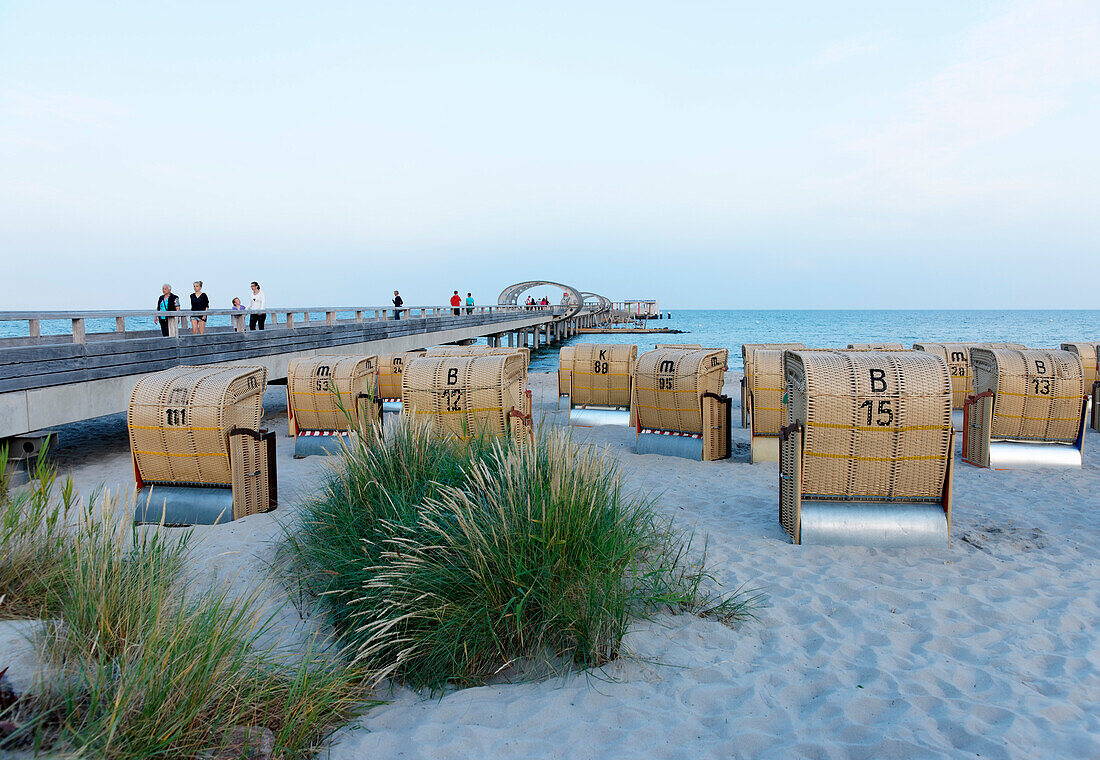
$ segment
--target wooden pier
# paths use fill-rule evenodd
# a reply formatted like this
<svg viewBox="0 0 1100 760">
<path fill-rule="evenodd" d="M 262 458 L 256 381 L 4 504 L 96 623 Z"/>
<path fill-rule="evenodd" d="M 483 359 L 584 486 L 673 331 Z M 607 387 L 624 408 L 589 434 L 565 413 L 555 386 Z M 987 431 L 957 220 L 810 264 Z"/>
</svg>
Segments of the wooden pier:
<svg viewBox="0 0 1100 760">
<path fill-rule="evenodd" d="M 486 338 L 490 344 L 539 348 L 570 337 L 594 323 L 592 310 L 559 306 L 535 308 L 505 305 L 465 307 L 456 316 L 450 306 L 402 307 L 400 319 L 394 319 L 392 307 L 313 307 L 265 310 L 269 320 L 265 330 L 247 331 L 244 324 L 251 312 L 216 310 L 193 313 L 229 323 L 218 328 L 211 320 L 204 336 L 180 329 L 180 322 L 189 323 L 190 311 L 171 312 L 168 337 L 159 330 L 127 330 L 127 318 L 151 326 L 164 311 L 0 312 L 0 322 L 26 322 L 27 335 L 0 339 L 0 440 L 60 425 L 125 411 L 134 385 L 146 374 L 175 366 L 232 362 L 267 367 L 269 381 L 283 382 L 289 360 L 316 354 L 381 354 Z M 72 325 L 63 335 L 43 334 L 43 323 Z M 114 331 L 94 332 L 89 324 L 113 324 Z M 323 315 L 323 320 L 311 320 L 312 315 Z"/>
</svg>

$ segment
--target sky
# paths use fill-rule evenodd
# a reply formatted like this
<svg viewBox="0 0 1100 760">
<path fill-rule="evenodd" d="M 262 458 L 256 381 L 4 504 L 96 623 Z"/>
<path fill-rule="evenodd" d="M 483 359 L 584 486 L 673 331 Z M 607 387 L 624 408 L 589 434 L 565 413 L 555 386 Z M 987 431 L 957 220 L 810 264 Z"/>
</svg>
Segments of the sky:
<svg viewBox="0 0 1100 760">
<path fill-rule="evenodd" d="M 398 287 L 408 305 L 444 303 L 454 289 L 489 303 L 510 283 L 544 278 L 616 298 L 656 298 L 670 308 L 1100 308 L 1100 2 L 1093 0 L 866 2 L 401 2 L 0 2 L 0 310 L 153 308 L 163 281 L 183 295 L 198 278 L 219 308 L 260 280 L 270 307 L 385 304 Z"/>
</svg>

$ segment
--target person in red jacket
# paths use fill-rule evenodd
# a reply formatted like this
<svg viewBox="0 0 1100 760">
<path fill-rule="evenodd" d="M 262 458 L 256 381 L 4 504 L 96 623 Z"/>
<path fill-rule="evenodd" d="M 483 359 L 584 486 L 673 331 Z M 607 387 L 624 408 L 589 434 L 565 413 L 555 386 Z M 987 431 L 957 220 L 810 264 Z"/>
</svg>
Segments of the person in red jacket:
<svg viewBox="0 0 1100 760">
<path fill-rule="evenodd" d="M 461 311 L 460 307 L 461 305 L 461 298 L 456 289 L 450 299 L 450 303 L 453 308 L 452 309 L 454 315 L 460 315 Z"/>
</svg>

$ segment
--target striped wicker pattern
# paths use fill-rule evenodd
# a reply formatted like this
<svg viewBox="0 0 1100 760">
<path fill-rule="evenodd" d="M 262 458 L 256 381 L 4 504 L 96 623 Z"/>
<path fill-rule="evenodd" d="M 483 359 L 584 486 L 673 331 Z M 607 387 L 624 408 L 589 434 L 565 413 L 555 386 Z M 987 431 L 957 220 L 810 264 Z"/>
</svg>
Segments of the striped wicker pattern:
<svg viewBox="0 0 1100 760">
<path fill-rule="evenodd" d="M 233 435 L 230 439 L 233 515 L 234 520 L 250 515 L 268 511 L 272 508 L 269 475 L 269 468 L 274 467 L 274 462 L 269 461 L 268 450 L 264 442 L 256 439 L 249 435 Z"/>
<path fill-rule="evenodd" d="M 378 374 L 377 378 L 378 392 L 378 397 L 382 399 L 401 400 L 401 385 L 403 368 L 414 359 L 424 355 L 424 351 L 411 351 L 382 355 L 378 358 Z"/>
<path fill-rule="evenodd" d="M 567 396 L 571 394 L 572 371 L 574 356 L 574 348 L 571 346 L 567 346 L 560 349 L 559 356 L 558 381 L 558 390 L 559 396 Z"/>
<path fill-rule="evenodd" d="M 1067 351 L 1031 349 L 991 349 L 973 348 L 971 353 L 976 393 L 993 392 L 993 409 L 988 438 L 994 440 L 1008 440 L 1074 443 L 1077 439 L 1081 422 L 1082 400 L 1085 393 L 1082 365 L 1078 355 Z"/>
<path fill-rule="evenodd" d="M 784 351 L 779 349 L 756 349 L 754 353 L 754 366 L 750 397 L 752 436 L 778 436 L 781 428 L 787 424 L 787 411 L 783 400 L 785 393 L 785 385 L 783 361 Z"/>
<path fill-rule="evenodd" d="M 348 356 L 323 355 L 289 361 L 287 373 L 287 391 L 289 408 L 296 430 L 323 430 L 327 431 L 357 429 L 376 423 L 378 404 L 361 402 L 364 395 L 373 400 L 377 395 L 377 356 Z"/>
<path fill-rule="evenodd" d="M 847 345 L 849 350 L 880 351 L 898 351 L 905 350 L 905 346 L 900 343 L 851 343 Z"/>
<path fill-rule="evenodd" d="M 572 357 L 570 370 L 570 406 L 577 407 L 593 405 L 599 406 L 626 407 L 630 405 L 632 376 L 638 348 L 634 345 L 593 344 L 579 343 L 569 348 Z M 559 356 L 560 365 L 566 361 L 565 357 Z M 563 354 L 568 349 L 562 349 Z"/>
<path fill-rule="evenodd" d="M 262 367 L 213 365 L 200 367 L 182 366 L 154 373 L 141 379 L 132 392 L 127 417 L 130 445 L 135 466 L 142 482 L 158 484 L 231 486 L 233 481 L 229 431 L 235 427 L 258 429 L 263 412 L 262 399 L 266 384 L 266 370 Z"/>
<path fill-rule="evenodd" d="M 914 343 L 913 348 L 917 350 L 935 354 L 944 358 L 948 365 L 952 382 L 952 408 L 962 409 L 967 398 L 975 393 L 970 360 L 970 350 L 975 347 L 994 348 L 1007 348 L 1024 349 L 1024 345 L 1009 343 L 986 343 Z"/>
<path fill-rule="evenodd" d="M 747 385 L 751 388 L 754 365 L 754 354 L 757 349 L 772 350 L 799 349 L 806 349 L 805 345 L 801 343 L 765 343 L 755 344 L 747 343 L 742 345 L 742 354 L 744 373 Z"/>
<path fill-rule="evenodd" d="M 527 407 L 527 374 L 522 355 L 513 352 L 499 355 L 441 357 L 423 357 L 409 364 L 402 373 L 403 415 L 429 419 L 438 432 L 462 440 L 483 436 L 502 437 L 511 435 L 519 439 L 525 424 L 528 433 L 530 417 Z M 513 410 L 526 418 L 518 424 Z"/>
<path fill-rule="evenodd" d="M 801 493 L 812 498 L 880 500 L 941 500 L 951 449 L 951 384 L 946 362 L 934 355 L 911 352 L 815 352 L 787 351 L 785 357 L 789 422 L 803 425 Z"/>
<path fill-rule="evenodd" d="M 1100 373 L 1098 373 L 1098 353 L 1100 353 L 1100 342 L 1067 342 L 1061 344 L 1061 349 L 1078 355 L 1083 366 L 1085 387 L 1086 394 L 1089 394 Z"/>
<path fill-rule="evenodd" d="M 668 348 L 646 352 L 637 357 L 633 382 L 633 408 L 638 426 L 651 429 L 697 433 L 703 433 L 702 398 L 705 393 L 721 394 L 728 355 L 726 349 L 692 349 Z"/>
<path fill-rule="evenodd" d="M 530 365 L 530 350 L 526 347 L 494 347 L 482 345 L 470 345 L 464 346 L 444 345 L 430 348 L 422 355 L 426 357 L 458 357 L 481 356 L 494 356 L 511 354 L 516 353 L 523 357 L 525 371 Z"/>
</svg>

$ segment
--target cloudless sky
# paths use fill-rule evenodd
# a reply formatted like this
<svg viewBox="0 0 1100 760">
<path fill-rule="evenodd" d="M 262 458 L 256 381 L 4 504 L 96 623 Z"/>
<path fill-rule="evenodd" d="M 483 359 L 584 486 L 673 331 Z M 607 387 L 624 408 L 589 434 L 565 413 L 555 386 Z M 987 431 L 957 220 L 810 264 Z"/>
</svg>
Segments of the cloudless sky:
<svg viewBox="0 0 1100 760">
<path fill-rule="evenodd" d="M 454 288 L 489 303 L 510 282 L 550 278 L 610 296 L 660 298 L 662 306 L 748 308 L 1100 308 L 1100 0 L 721 2 L 68 2 L 0 0 L 0 309 L 152 308 L 165 280 L 182 296 L 200 278 L 218 308 L 259 279 L 271 306 L 382 304 L 399 287 L 408 304 L 443 303 Z"/>
</svg>

